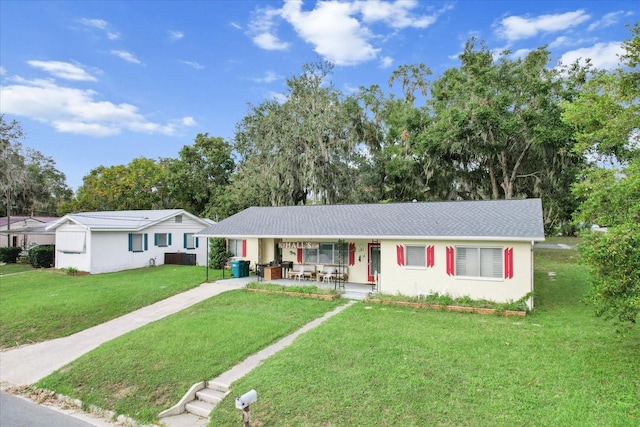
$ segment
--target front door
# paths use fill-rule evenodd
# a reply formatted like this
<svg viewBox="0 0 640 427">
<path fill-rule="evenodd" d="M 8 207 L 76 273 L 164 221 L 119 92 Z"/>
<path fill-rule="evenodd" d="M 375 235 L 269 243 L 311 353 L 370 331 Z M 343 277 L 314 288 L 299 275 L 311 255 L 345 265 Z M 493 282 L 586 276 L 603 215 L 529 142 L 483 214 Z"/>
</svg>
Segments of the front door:
<svg viewBox="0 0 640 427">
<path fill-rule="evenodd" d="M 376 275 L 380 273 L 380 243 L 368 243 L 368 282 L 376 282 Z"/>
</svg>

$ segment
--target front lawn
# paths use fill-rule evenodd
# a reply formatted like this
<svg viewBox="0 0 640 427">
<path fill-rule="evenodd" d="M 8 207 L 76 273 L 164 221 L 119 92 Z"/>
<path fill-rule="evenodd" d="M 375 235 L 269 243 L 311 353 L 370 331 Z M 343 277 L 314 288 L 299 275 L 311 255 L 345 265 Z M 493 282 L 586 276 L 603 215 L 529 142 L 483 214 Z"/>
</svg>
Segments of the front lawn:
<svg viewBox="0 0 640 427">
<path fill-rule="evenodd" d="M 0 281 L 0 348 L 4 348 L 66 336 L 112 319 L 186 290 L 197 286 L 205 281 L 205 267 L 190 266 L 164 265 L 154 268 L 147 268 L 95 275 L 79 276 L 70 276 L 55 270 L 35 270 L 31 272 L 3 277 Z M 221 277 L 221 271 L 210 271 L 210 279 Z"/>
<path fill-rule="evenodd" d="M 297 339 L 293 344 L 232 385 L 231 394 L 212 412 L 210 426 L 239 425 L 242 419 L 233 399 L 252 388 L 258 391 L 258 402 L 251 407 L 252 426 L 329 426 L 374 425 L 503 426 L 524 425 L 547 426 L 635 426 L 640 424 L 640 329 L 636 328 L 624 336 L 617 335 L 613 325 L 593 316 L 593 309 L 580 303 L 587 286 L 585 270 L 577 264 L 575 250 L 536 250 L 536 291 L 534 312 L 525 318 L 509 318 L 358 303 Z M 104 345 L 38 384 L 144 421 L 152 421 L 160 410 L 173 405 L 192 383 L 210 379 L 288 331 L 293 331 L 311 317 L 316 317 L 339 303 L 233 291 L 126 335 Z"/>
<path fill-rule="evenodd" d="M 325 301 L 235 290 L 223 293 L 160 321 L 153 323 L 107 343 L 39 382 L 38 386 L 81 399 L 85 403 L 116 411 L 146 422 L 156 420 L 158 413 L 174 405 L 194 383 L 212 379 L 248 356 L 255 353 L 278 339 L 295 331 L 310 321 L 343 304 L 345 300 Z"/>
<path fill-rule="evenodd" d="M 613 325 L 593 316 L 593 309 L 579 302 L 587 287 L 585 271 L 576 264 L 576 251 L 536 251 L 536 310 L 529 317 L 516 319 L 364 304 L 357 304 L 296 340 L 293 345 L 269 359 L 259 368 L 233 384 L 231 398 L 255 387 L 259 401 L 250 408 L 255 425 L 302 426 L 398 425 L 477 426 L 636 426 L 640 424 L 640 332 L 637 328 L 626 337 L 616 335 Z M 210 426 L 238 424 L 239 413 L 229 397 L 215 409 L 211 417 Z"/>
</svg>

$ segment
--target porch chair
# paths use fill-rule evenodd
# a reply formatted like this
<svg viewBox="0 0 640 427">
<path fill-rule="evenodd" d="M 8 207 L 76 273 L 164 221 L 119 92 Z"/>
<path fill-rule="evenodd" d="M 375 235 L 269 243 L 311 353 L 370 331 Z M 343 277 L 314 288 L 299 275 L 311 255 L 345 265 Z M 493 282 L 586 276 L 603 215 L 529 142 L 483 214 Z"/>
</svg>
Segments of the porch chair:
<svg viewBox="0 0 640 427">
<path fill-rule="evenodd" d="M 304 266 L 301 264 L 295 264 L 297 265 L 293 265 L 291 269 L 289 270 L 287 275 L 288 279 L 301 280 L 303 279 L 304 273 Z"/>
</svg>

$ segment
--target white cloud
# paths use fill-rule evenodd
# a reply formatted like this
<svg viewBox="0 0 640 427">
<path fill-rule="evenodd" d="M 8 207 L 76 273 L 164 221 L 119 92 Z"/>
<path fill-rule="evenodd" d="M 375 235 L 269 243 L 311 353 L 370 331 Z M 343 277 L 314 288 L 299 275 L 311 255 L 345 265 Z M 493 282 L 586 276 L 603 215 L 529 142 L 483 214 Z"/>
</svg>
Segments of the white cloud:
<svg viewBox="0 0 640 427">
<path fill-rule="evenodd" d="M 169 31 L 170 40 L 175 41 L 182 39 L 184 37 L 184 33 L 183 33 L 179 31 Z"/>
<path fill-rule="evenodd" d="M 380 59 L 380 67 L 384 69 L 391 67 L 393 63 L 393 59 L 391 57 L 385 56 L 381 58 Z"/>
<path fill-rule="evenodd" d="M 185 117 L 181 119 L 181 121 L 182 125 L 190 127 L 196 125 L 197 123 L 193 117 Z"/>
<path fill-rule="evenodd" d="M 286 50 L 290 47 L 289 43 L 283 42 L 278 39 L 275 35 L 268 33 L 262 33 L 253 37 L 254 43 L 259 47 L 266 50 Z"/>
<path fill-rule="evenodd" d="M 265 97 L 268 99 L 273 100 L 279 103 L 280 104 L 284 104 L 288 99 L 288 97 L 284 94 L 277 92 L 272 91 L 268 91 Z"/>
<path fill-rule="evenodd" d="M 58 61 L 46 61 L 30 60 L 27 64 L 45 71 L 56 77 L 68 80 L 79 81 L 98 81 L 95 77 L 88 74 L 85 70 L 78 66 L 70 63 Z"/>
<path fill-rule="evenodd" d="M 118 134 L 126 130 L 134 132 L 157 133 L 174 136 L 183 126 L 191 126 L 195 121 L 188 117 L 164 124 L 149 121 L 138 111 L 138 107 L 125 103 L 118 104 L 98 99 L 98 94 L 94 91 L 61 86 L 50 80 L 28 80 L 18 77 L 11 77 L 10 84 L 0 87 L 3 111 L 12 114 L 31 118 L 48 124 L 60 132 L 79 134 L 98 137 Z"/>
<path fill-rule="evenodd" d="M 0 66 L 0 75 L 4 75 L 6 73 L 6 69 L 4 67 Z"/>
<path fill-rule="evenodd" d="M 96 19 L 82 18 L 77 21 L 86 26 L 87 26 L 103 30 L 107 28 L 108 24 L 107 21 L 100 19 Z"/>
<path fill-rule="evenodd" d="M 278 21 L 283 20 L 289 23 L 301 39 L 314 46 L 315 52 L 325 59 L 337 65 L 353 65 L 378 58 L 381 49 L 375 45 L 375 41 L 388 36 L 388 34 L 374 34 L 369 25 L 381 23 L 392 29 L 392 34 L 404 28 L 425 28 L 433 23 L 441 13 L 452 8 L 447 6 L 431 14 L 423 15 L 412 13 L 417 8 L 424 7 L 424 3 L 414 0 L 398 0 L 394 1 L 374 0 L 358 0 L 349 2 L 327 1 L 318 1 L 311 11 L 302 10 L 302 0 L 287 0 L 281 9 L 265 8 L 257 9 L 249 27 L 249 34 L 256 45 L 267 50 L 287 50 L 291 43 L 280 39 L 276 33 Z M 382 65 L 388 62 L 388 58 L 381 58 Z"/>
<path fill-rule="evenodd" d="M 364 22 L 368 23 L 379 22 L 383 22 L 393 28 L 400 29 L 411 27 L 416 28 L 425 28 L 434 23 L 439 15 L 442 11 L 429 15 L 411 16 L 412 9 L 416 8 L 420 4 L 415 0 L 409 0 L 390 2 L 378 0 L 368 0 L 366 1 L 356 1 L 354 4 L 355 9 L 361 12 Z M 447 10 L 451 8 L 447 6 L 442 10 Z"/>
<path fill-rule="evenodd" d="M 315 46 L 315 52 L 330 61 L 338 65 L 353 65 L 366 61 L 375 59 L 380 49 L 373 47 L 368 40 L 373 36 L 367 27 L 362 26 L 358 20 L 351 16 L 353 12 L 353 5 L 348 3 L 326 2 L 319 2 L 314 10 L 307 12 L 301 10 L 302 3 L 298 1 L 287 1 L 282 9 L 282 16 L 291 24 L 302 39 Z"/>
<path fill-rule="evenodd" d="M 564 53 L 560 59 L 561 62 L 566 65 L 574 63 L 576 60 L 580 60 L 583 65 L 586 59 L 591 59 L 591 62 L 595 67 L 603 69 L 612 69 L 617 67 L 619 62 L 619 55 L 623 55 L 624 51 L 621 41 L 613 41 L 606 43 L 596 43 L 595 45 L 570 51 Z"/>
<path fill-rule="evenodd" d="M 258 77 L 253 79 L 253 81 L 260 83 L 270 83 L 275 81 L 279 79 L 280 77 L 274 71 L 270 70 L 266 72 L 266 74 L 262 77 Z"/>
<path fill-rule="evenodd" d="M 77 21 L 81 24 L 87 27 L 93 28 L 104 31 L 106 34 L 108 39 L 115 40 L 120 38 L 120 33 L 113 31 L 109 30 L 110 25 L 107 21 L 100 19 L 96 19 L 82 18 Z"/>
<path fill-rule="evenodd" d="M 496 31 L 499 36 L 510 41 L 514 41 L 533 37 L 540 33 L 550 33 L 568 29 L 577 26 L 591 18 L 584 10 L 577 10 L 575 11 L 552 15 L 542 15 L 534 17 L 510 16 L 502 19 Z"/>
<path fill-rule="evenodd" d="M 607 13 L 600 19 L 596 21 L 589 25 L 588 31 L 593 31 L 593 30 L 606 28 L 611 26 L 617 24 L 622 17 L 634 15 L 632 12 L 618 11 L 615 12 Z"/>
<path fill-rule="evenodd" d="M 203 69 L 204 67 L 204 66 L 194 61 L 188 61 L 182 60 L 181 63 L 188 65 L 196 69 Z"/>
<path fill-rule="evenodd" d="M 136 56 L 131 53 L 126 51 L 120 50 L 111 50 L 110 53 L 114 55 L 119 57 L 125 61 L 137 64 L 141 64 L 141 61 L 135 57 Z"/>
<path fill-rule="evenodd" d="M 236 29 L 240 30 L 243 28 L 240 25 L 234 22 L 231 22 L 230 25 Z"/>
</svg>

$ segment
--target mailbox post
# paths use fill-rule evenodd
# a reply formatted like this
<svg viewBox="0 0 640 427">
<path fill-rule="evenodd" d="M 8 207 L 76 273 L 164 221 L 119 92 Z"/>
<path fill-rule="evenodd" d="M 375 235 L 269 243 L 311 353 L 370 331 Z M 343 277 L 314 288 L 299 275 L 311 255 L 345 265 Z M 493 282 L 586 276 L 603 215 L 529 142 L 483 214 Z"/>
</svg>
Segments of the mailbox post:
<svg viewBox="0 0 640 427">
<path fill-rule="evenodd" d="M 249 427 L 250 423 L 250 405 L 257 401 L 257 391 L 253 389 L 248 392 L 237 398 L 236 399 L 236 408 L 242 410 L 243 427 Z"/>
</svg>

